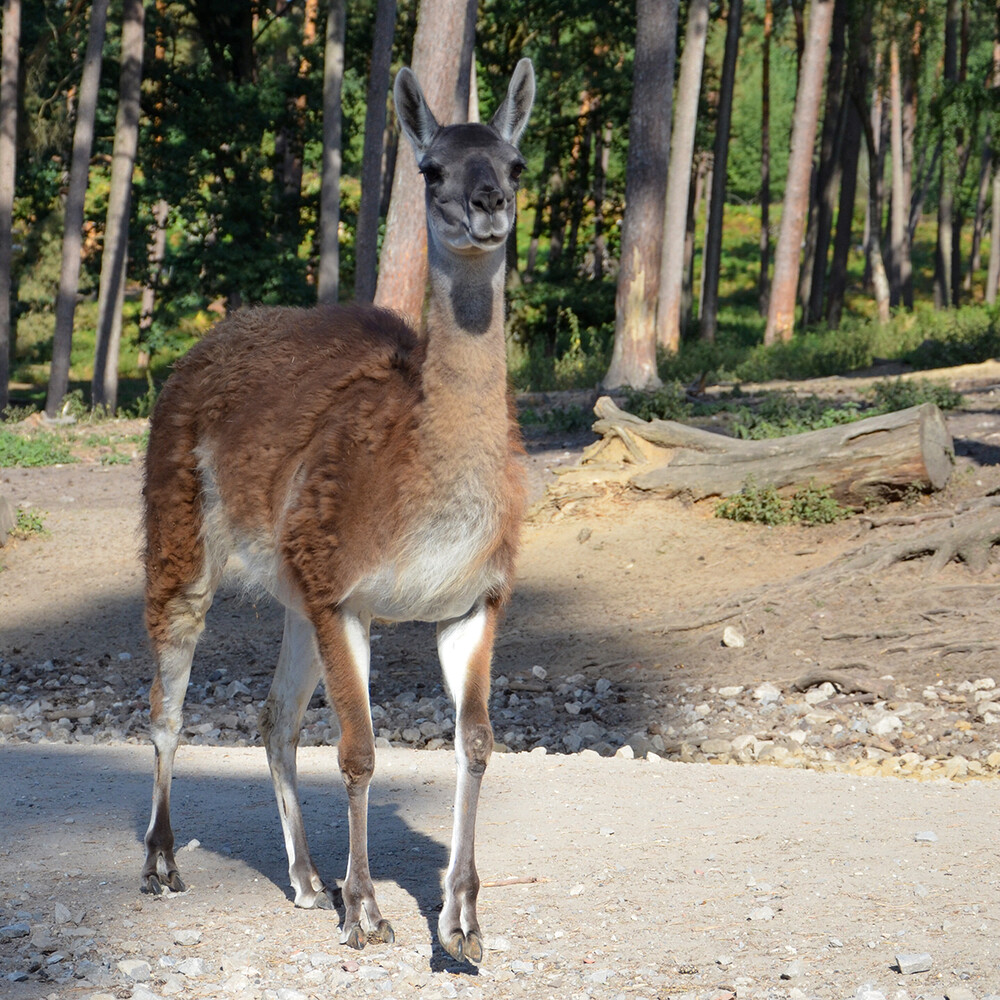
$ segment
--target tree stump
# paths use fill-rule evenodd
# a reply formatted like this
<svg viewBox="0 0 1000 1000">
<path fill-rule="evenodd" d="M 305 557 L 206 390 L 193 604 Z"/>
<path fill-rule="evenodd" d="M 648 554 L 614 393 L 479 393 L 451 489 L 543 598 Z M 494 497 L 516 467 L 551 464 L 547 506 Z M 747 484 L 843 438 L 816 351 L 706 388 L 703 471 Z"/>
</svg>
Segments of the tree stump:
<svg viewBox="0 0 1000 1000">
<path fill-rule="evenodd" d="M 909 488 L 940 490 L 948 483 L 954 466 L 954 449 L 944 416 L 936 405 L 928 403 L 842 425 L 780 438 L 758 441 L 742 440 L 664 420 L 644 421 L 620 409 L 606 396 L 594 406 L 599 419 L 594 426 L 596 432 L 625 439 L 631 434 L 664 448 L 676 449 L 660 462 L 649 463 L 629 479 L 639 489 L 655 491 L 670 496 L 685 494 L 695 499 L 736 494 L 749 478 L 759 485 L 791 490 L 814 483 L 829 487 L 833 496 L 847 504 L 861 504 L 873 497 L 896 494 Z"/>
</svg>

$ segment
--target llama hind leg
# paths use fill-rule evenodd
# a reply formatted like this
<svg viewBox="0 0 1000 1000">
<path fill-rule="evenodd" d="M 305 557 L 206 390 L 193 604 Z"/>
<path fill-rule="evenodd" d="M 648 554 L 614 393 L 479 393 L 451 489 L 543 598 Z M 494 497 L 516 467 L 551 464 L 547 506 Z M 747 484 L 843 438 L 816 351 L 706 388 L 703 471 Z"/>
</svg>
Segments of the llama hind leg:
<svg viewBox="0 0 1000 1000">
<path fill-rule="evenodd" d="M 453 832 L 449 867 L 445 877 L 443 905 L 438 924 L 438 939 L 443 948 L 454 958 L 480 962 L 483 956 L 483 944 L 477 913 L 477 901 L 480 884 L 475 862 L 475 824 L 481 784 L 493 746 L 493 736 L 488 714 L 490 664 L 497 612 L 493 604 L 479 603 L 464 617 L 440 623 L 438 627 L 438 651 L 447 686 L 456 706 L 456 736 L 457 776 Z"/>
<path fill-rule="evenodd" d="M 182 710 L 196 644 L 221 573 L 217 566 L 206 569 L 199 580 L 184 587 L 167 601 L 147 601 L 147 623 L 153 643 L 157 667 L 150 693 L 150 720 L 151 736 L 155 749 L 154 784 L 150 822 L 144 839 L 146 853 L 141 887 L 144 892 L 160 894 L 165 887 L 178 892 L 185 890 L 174 856 L 174 838 L 170 818 L 170 799 L 173 765 L 182 723 Z"/>
<path fill-rule="evenodd" d="M 259 725 L 266 749 L 281 821 L 289 867 L 289 875 L 297 907 L 333 909 L 333 894 L 319 876 L 310 856 L 297 789 L 296 753 L 303 714 L 322 676 L 322 664 L 316 642 L 315 631 L 309 622 L 291 609 L 286 609 L 283 638 L 276 671 L 269 694 L 261 711 Z"/>
</svg>

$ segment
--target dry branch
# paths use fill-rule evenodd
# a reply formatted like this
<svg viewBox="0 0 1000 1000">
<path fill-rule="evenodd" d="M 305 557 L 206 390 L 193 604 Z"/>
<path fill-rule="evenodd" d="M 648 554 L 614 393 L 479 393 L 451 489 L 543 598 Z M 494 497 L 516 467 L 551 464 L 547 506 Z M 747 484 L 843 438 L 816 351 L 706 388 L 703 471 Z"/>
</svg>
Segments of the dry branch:
<svg viewBox="0 0 1000 1000">
<path fill-rule="evenodd" d="M 665 420 L 645 421 L 620 409 L 607 397 L 601 397 L 594 408 L 599 418 L 593 429 L 607 438 L 637 436 L 657 446 L 678 451 L 630 477 L 634 486 L 672 496 L 683 493 L 695 499 L 736 494 L 749 477 L 759 484 L 788 489 L 815 481 L 831 487 L 833 495 L 844 502 L 859 503 L 877 495 L 912 487 L 939 490 L 947 484 L 955 462 L 952 440 L 940 408 L 930 403 L 842 425 L 771 440 L 755 441 L 736 439 Z"/>
</svg>

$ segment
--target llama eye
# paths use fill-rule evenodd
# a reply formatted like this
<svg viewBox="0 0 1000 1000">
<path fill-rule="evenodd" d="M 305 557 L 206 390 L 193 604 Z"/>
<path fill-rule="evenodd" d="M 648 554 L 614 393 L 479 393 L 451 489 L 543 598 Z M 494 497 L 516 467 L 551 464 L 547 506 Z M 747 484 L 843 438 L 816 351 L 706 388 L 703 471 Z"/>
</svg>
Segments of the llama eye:
<svg viewBox="0 0 1000 1000">
<path fill-rule="evenodd" d="M 510 179 L 513 183 L 517 183 L 523 171 L 524 167 L 524 163 L 514 163 L 510 169 Z"/>
<path fill-rule="evenodd" d="M 428 185 L 435 185 L 439 183 L 443 180 L 443 172 L 441 168 L 435 164 L 427 164 L 421 167 L 420 171 Z"/>
</svg>

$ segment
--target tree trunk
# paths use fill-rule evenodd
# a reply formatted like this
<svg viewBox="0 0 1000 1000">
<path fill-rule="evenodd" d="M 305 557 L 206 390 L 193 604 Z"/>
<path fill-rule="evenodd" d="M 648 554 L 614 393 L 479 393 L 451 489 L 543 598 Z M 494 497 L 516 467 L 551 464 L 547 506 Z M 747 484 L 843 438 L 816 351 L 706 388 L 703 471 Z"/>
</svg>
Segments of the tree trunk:
<svg viewBox="0 0 1000 1000">
<path fill-rule="evenodd" d="M 841 182 L 837 218 L 837 224 L 827 290 L 826 318 L 829 327 L 835 329 L 839 327 L 847 284 L 847 267 L 852 239 L 862 125 L 861 114 L 852 100 L 848 100 L 840 159 Z"/>
<path fill-rule="evenodd" d="M 420 327 L 427 277 L 424 182 L 417 170 L 412 149 L 408 145 L 398 151 L 374 302 L 403 314 L 415 326 Z M 411 66 L 439 123 L 450 124 L 465 121 L 468 113 L 469 77 L 471 69 L 471 52 L 464 51 L 469 34 L 467 27 L 469 19 L 475 19 L 477 0 L 421 0 Z"/>
<path fill-rule="evenodd" d="M 144 0 L 123 0 L 120 87 L 99 290 L 95 358 L 92 386 L 92 404 L 114 414 L 117 406 L 118 366 L 127 257 L 132 181 L 138 141 L 144 35 Z"/>
<path fill-rule="evenodd" d="M 829 486 L 836 499 L 860 505 L 880 496 L 897 494 L 911 487 L 939 490 L 948 485 L 954 466 L 954 445 L 944 417 L 937 405 L 929 403 L 833 427 L 775 439 L 751 441 L 730 438 L 666 420 L 644 421 L 617 408 L 609 398 L 603 396 L 594 407 L 599 418 L 593 429 L 606 437 L 638 437 L 658 446 L 678 450 L 642 466 L 630 479 L 632 486 L 673 496 L 683 494 L 695 500 L 738 493 L 749 478 L 758 485 L 790 490 L 816 482 Z"/>
<path fill-rule="evenodd" d="M 890 290 L 882 254 L 882 187 L 880 173 L 880 159 L 873 115 L 865 114 L 862 93 L 859 87 L 851 96 L 859 105 L 864 133 L 869 169 L 869 190 L 868 207 L 869 229 L 866 249 L 871 271 L 871 276 L 879 321 L 884 324 L 890 320 Z M 870 12 L 865 12 L 866 28 L 863 34 L 867 39 Z"/>
<path fill-rule="evenodd" d="M 802 71 L 796 97 L 788 171 L 780 230 L 775 256 L 775 268 L 764 340 L 767 344 L 789 340 L 794 332 L 796 298 L 801 245 L 808 207 L 814 147 L 821 101 L 826 56 L 833 19 L 834 0 L 813 0 L 808 39 L 803 59 Z"/>
<path fill-rule="evenodd" d="M 890 92 L 891 114 L 892 178 L 891 222 L 890 236 L 892 267 L 891 302 L 902 303 L 908 310 L 913 308 L 912 271 L 908 229 L 909 200 L 904 179 L 905 173 L 905 160 L 903 140 L 903 107 L 899 49 L 898 43 L 894 38 L 890 43 Z"/>
<path fill-rule="evenodd" d="M 607 174 L 610 163 L 610 153 L 612 138 L 612 126 L 607 122 L 597 134 L 598 138 L 595 154 L 594 179 L 594 259 L 592 276 L 595 281 L 603 280 L 607 251 L 606 247 L 604 202 L 606 195 L 606 184 Z"/>
<path fill-rule="evenodd" d="M 660 296 L 656 319 L 657 343 L 667 351 L 675 352 L 679 348 L 681 331 L 685 256 L 684 251 L 699 95 L 700 91 L 709 16 L 709 0 L 691 0 L 677 91 L 677 98 L 667 184 L 663 247 L 660 278 Z"/>
<path fill-rule="evenodd" d="M 761 116 L 761 159 L 760 212 L 761 218 L 759 240 L 760 263 L 758 282 L 758 307 L 762 316 L 767 316 L 770 293 L 770 202 L 771 198 L 770 177 L 770 69 L 771 41 L 773 30 L 773 0 L 765 0 L 763 30 Z"/>
<path fill-rule="evenodd" d="M 990 248 L 989 266 L 985 294 L 987 304 L 995 304 L 1000 283 L 1000 157 L 993 158 L 992 201 Z M 1000 87 L 1000 1 L 996 8 L 996 20 L 993 53 L 993 87 Z"/>
<path fill-rule="evenodd" d="M 655 317 L 663 242 L 665 192 L 670 143 L 673 77 L 676 52 L 677 0 L 637 0 L 637 31 L 626 177 L 625 210 L 622 235 L 621 264 L 616 287 L 616 320 L 612 359 L 603 384 L 608 387 L 628 385 L 639 389 L 658 385 L 655 345 Z"/>
<path fill-rule="evenodd" d="M 817 195 L 814 249 L 808 253 L 812 263 L 807 299 L 803 299 L 804 314 L 808 323 L 818 323 L 822 318 L 827 283 L 829 251 L 837 201 L 837 193 L 841 185 L 842 169 L 841 149 L 844 141 L 850 99 L 846 93 L 845 45 L 846 41 L 847 5 L 838 3 L 835 8 L 835 16 L 833 28 L 834 38 L 828 84 L 828 94 L 817 182 Z M 834 74 L 833 56 L 836 56 L 838 68 Z M 831 91 L 835 85 L 836 97 Z"/>
<path fill-rule="evenodd" d="M 169 206 L 165 199 L 159 199 L 154 206 L 154 225 L 153 234 L 148 246 L 148 282 L 143 288 L 140 307 L 139 332 L 140 348 L 138 362 L 140 370 L 147 370 L 151 359 L 148 343 L 149 335 L 154 321 L 157 293 L 160 287 L 166 250 L 166 226 L 169 215 Z"/>
<path fill-rule="evenodd" d="M 967 292 L 971 293 L 976 273 L 981 267 L 981 244 L 984 227 L 986 205 L 989 194 L 993 158 L 992 131 L 987 127 L 982 149 L 981 162 L 969 264 L 966 274 L 964 287 Z"/>
<path fill-rule="evenodd" d="M 953 255 L 956 158 L 954 144 L 958 137 L 950 137 L 941 160 L 940 187 L 938 210 L 938 229 L 935 260 L 934 300 L 936 308 L 944 309 L 951 303 Z M 955 83 L 958 79 L 958 41 L 961 12 L 961 0 L 947 0 L 945 24 L 944 81 Z"/>
<path fill-rule="evenodd" d="M 12 320 L 13 209 L 15 192 L 17 123 L 21 0 L 5 0 L 3 7 L 2 46 L 2 68 L 0 72 L 0 420 L 9 403 L 10 359 L 13 345 Z"/>
<path fill-rule="evenodd" d="M 342 123 L 341 98 L 344 70 L 344 55 L 346 20 L 345 0 L 329 0 L 325 45 L 323 95 L 323 140 L 320 206 L 320 255 L 317 288 L 317 298 L 320 303 L 337 303 L 339 296 L 339 266 L 340 185 L 342 156 Z"/>
<path fill-rule="evenodd" d="M 51 417 L 57 416 L 63 397 L 67 394 L 74 318 L 81 262 L 82 231 L 87 183 L 108 4 L 108 0 L 93 0 L 77 108 L 68 191 L 65 207 L 61 270 L 56 302 L 52 358 L 46 404 L 46 414 Z"/>
<path fill-rule="evenodd" d="M 680 320 L 680 330 L 683 334 L 690 328 L 693 298 L 695 242 L 698 211 L 706 186 L 706 177 L 711 175 L 711 156 L 700 153 L 694 159 L 692 184 L 689 189 L 689 197 L 683 247 L 683 263 Z"/>
<path fill-rule="evenodd" d="M 838 148 L 841 128 L 847 16 L 849 0 L 835 0 L 831 34 L 829 67 L 827 72 L 826 93 L 818 161 L 814 168 L 808 219 L 799 280 L 799 295 L 804 323 L 820 319 L 822 290 L 824 284 L 832 219 Z M 814 288 L 818 284 L 820 301 L 814 317 Z"/>
<path fill-rule="evenodd" d="M 377 245 L 382 178 L 387 101 L 390 79 L 390 68 L 396 11 L 396 0 L 378 0 L 376 11 L 373 46 L 367 94 L 361 185 L 361 197 L 357 221 L 355 251 L 355 279 L 354 296 L 358 301 L 371 302 L 375 293 L 377 269 Z"/>
<path fill-rule="evenodd" d="M 734 84 L 742 17 L 742 0 L 730 0 L 714 147 L 712 180 L 705 249 L 702 267 L 702 308 L 700 318 L 700 334 L 702 339 L 715 342 L 718 318 L 718 290 L 721 262 L 722 236 L 727 174 L 729 140 Z"/>
</svg>

